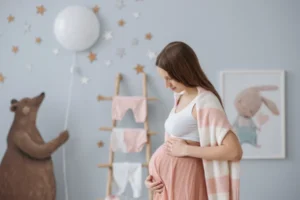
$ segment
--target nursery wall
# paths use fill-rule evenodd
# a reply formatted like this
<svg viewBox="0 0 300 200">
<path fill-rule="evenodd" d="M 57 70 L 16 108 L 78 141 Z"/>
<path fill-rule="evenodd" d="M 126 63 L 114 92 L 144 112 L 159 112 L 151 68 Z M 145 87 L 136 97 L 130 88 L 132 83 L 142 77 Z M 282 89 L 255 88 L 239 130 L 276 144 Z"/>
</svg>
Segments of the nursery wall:
<svg viewBox="0 0 300 200">
<path fill-rule="evenodd" d="M 74 55 L 60 46 L 53 33 L 53 24 L 57 13 L 67 6 L 75 4 L 84 5 L 92 9 L 97 4 L 100 8 L 97 14 L 101 24 L 101 39 L 90 50 L 97 57 L 92 63 L 89 59 L 89 51 L 78 54 L 78 65 L 87 82 L 82 81 L 79 75 L 75 73 L 68 128 L 71 136 L 65 147 L 66 151 L 67 179 L 70 200 L 95 199 L 105 195 L 108 170 L 104 168 L 97 168 L 97 164 L 108 162 L 109 133 L 97 131 L 100 126 L 111 126 L 110 101 L 97 102 L 98 94 L 109 96 L 114 94 L 114 82 L 117 73 L 122 73 L 124 77 L 121 86 L 121 95 L 142 95 L 142 76 L 133 69 L 139 64 L 144 66 L 144 70 L 148 75 L 148 95 L 159 98 L 159 102 L 149 102 L 149 127 L 160 134 L 152 137 L 152 153 L 163 142 L 163 124 L 173 103 L 172 93 L 164 88 L 163 82 L 157 75 L 153 59 L 148 56 L 148 51 L 158 53 L 168 42 L 176 40 L 185 41 L 195 49 L 204 70 L 219 91 L 219 71 L 227 69 L 286 69 L 286 139 L 287 158 L 283 160 L 243 160 L 241 168 L 241 200 L 267 200 L 298 199 L 300 194 L 295 185 L 299 185 L 300 175 L 299 171 L 300 157 L 297 149 L 300 138 L 297 127 L 300 108 L 296 105 L 300 100 L 298 89 L 300 82 L 300 61 L 298 57 L 300 50 L 300 29 L 298 25 L 300 2 L 291 0 L 245 1 L 228 1 L 130 0 L 126 0 L 124 8 L 118 8 L 115 1 L 74 0 L 50 1 L 0 0 L 0 72 L 4 77 L 4 81 L 0 82 L 0 159 L 6 151 L 6 139 L 13 117 L 9 109 L 11 99 L 37 95 L 43 91 L 47 94 L 40 110 L 37 123 L 43 137 L 47 141 L 58 135 L 64 128 L 71 64 Z M 53 156 L 57 186 L 57 200 L 64 200 L 64 190 L 62 156 L 62 149 L 59 149 Z M 116 161 L 132 161 L 145 162 L 145 151 L 132 155 L 116 154 Z M 131 113 L 127 113 L 124 119 L 117 125 L 129 127 L 142 127 L 142 124 L 136 124 Z M 108 40 L 102 39 L 106 31 L 112 31 L 112 38 Z M 43 5 L 45 9 L 44 14 L 37 13 L 37 7 Z M 96 143 L 101 140 L 105 143 L 102 148 L 98 148 Z M 131 197 L 131 190 L 129 184 L 125 193 Z M 126 49 L 122 58 L 118 49 Z M 147 192 L 145 188 L 142 199 L 147 199 Z M 122 19 L 126 22 L 121 27 L 118 22 Z M 17 46 L 18 50 L 15 54 L 12 50 L 13 46 Z M 151 32 L 152 38 L 144 37 Z M 107 60 L 111 60 L 111 65 L 106 65 Z M 40 42 L 36 40 L 37 36 L 41 38 Z M 139 16 L 132 14 L 139 11 Z M 143 169 L 144 178 L 147 172 Z"/>
</svg>

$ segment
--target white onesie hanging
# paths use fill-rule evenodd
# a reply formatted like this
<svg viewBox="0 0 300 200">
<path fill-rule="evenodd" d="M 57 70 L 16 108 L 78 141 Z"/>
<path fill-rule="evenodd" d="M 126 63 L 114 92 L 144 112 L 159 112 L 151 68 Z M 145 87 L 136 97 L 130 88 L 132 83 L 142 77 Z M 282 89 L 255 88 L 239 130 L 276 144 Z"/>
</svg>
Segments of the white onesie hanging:
<svg viewBox="0 0 300 200">
<path fill-rule="evenodd" d="M 142 165 L 141 163 L 131 162 L 124 162 L 122 163 L 113 163 L 113 176 L 114 180 L 117 185 L 119 190 L 118 190 L 117 194 L 118 196 L 124 193 L 127 183 L 129 182 L 132 188 L 133 192 L 133 197 L 138 199 L 141 195 L 142 187 Z"/>
</svg>

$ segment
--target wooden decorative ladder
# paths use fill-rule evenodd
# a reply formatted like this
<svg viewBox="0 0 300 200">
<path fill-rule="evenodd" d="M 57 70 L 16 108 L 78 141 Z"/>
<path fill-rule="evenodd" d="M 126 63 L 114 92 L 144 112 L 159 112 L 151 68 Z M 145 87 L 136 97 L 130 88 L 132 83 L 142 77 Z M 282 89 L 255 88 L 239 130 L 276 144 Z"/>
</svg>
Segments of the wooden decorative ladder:
<svg viewBox="0 0 300 200">
<path fill-rule="evenodd" d="M 101 168 L 105 167 L 109 169 L 108 179 L 107 183 L 106 192 L 106 196 L 107 196 L 111 195 L 112 189 L 113 172 L 112 168 L 114 160 L 114 153 L 110 147 L 109 149 L 109 163 L 107 164 L 100 164 L 97 166 Z M 143 167 L 148 167 L 151 155 L 151 135 L 157 134 L 155 132 L 149 131 L 148 119 L 148 115 L 147 114 L 144 124 L 144 128 L 147 132 L 146 153 L 146 157 L 147 163 L 142 164 Z M 155 98 L 151 98 L 147 97 L 147 77 L 146 73 L 143 73 L 143 97 L 147 98 L 147 102 L 148 101 L 158 100 Z M 120 88 L 120 84 L 122 79 L 122 75 L 118 72 L 115 82 L 115 96 L 119 95 Z M 112 120 L 112 127 L 102 127 L 98 130 L 105 131 L 112 131 L 117 125 L 116 120 Z M 114 98 L 112 97 L 107 97 L 99 95 L 98 97 L 98 101 L 108 100 L 112 100 Z M 152 200 L 152 193 L 149 189 L 149 200 Z M 105 198 L 101 199 L 104 200 Z"/>
</svg>

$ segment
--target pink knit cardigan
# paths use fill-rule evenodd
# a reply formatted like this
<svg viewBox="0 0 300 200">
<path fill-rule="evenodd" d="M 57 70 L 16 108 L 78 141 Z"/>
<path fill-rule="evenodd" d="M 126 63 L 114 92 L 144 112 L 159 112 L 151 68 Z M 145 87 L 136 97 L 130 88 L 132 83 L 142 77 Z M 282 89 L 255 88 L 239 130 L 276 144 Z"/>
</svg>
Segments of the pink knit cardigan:
<svg viewBox="0 0 300 200">
<path fill-rule="evenodd" d="M 213 93 L 202 88 L 198 87 L 198 91 L 199 93 L 196 101 L 197 119 L 198 128 L 201 146 L 205 147 L 210 146 L 216 146 L 221 145 L 223 139 L 230 129 L 232 131 L 231 125 L 217 97 Z M 211 160 L 203 160 L 204 170 L 205 174 L 206 184 L 208 195 L 208 200 L 240 200 L 240 162 L 225 161 Z M 178 98 L 181 94 L 174 94 L 176 104 Z"/>
</svg>

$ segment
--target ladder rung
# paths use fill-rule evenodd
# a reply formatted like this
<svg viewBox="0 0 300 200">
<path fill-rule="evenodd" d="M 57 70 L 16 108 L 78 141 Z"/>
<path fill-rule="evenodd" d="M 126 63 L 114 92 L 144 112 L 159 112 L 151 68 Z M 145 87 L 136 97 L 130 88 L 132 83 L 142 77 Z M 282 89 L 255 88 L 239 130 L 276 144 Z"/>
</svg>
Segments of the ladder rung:
<svg viewBox="0 0 300 200">
<path fill-rule="evenodd" d="M 111 168 L 112 166 L 112 164 L 99 164 L 98 167 L 101 168 L 106 168 L 104 167 Z M 142 164 L 142 167 L 148 167 L 148 165 L 149 164 L 146 163 Z"/>
<path fill-rule="evenodd" d="M 112 131 L 113 128 L 111 127 L 100 127 L 99 130 L 102 131 Z M 149 131 L 146 133 L 149 135 L 155 135 L 156 133 L 157 132 Z"/>
<path fill-rule="evenodd" d="M 105 100 L 112 100 L 113 97 L 109 96 L 110 97 L 99 95 L 98 94 L 97 99 L 98 101 Z M 159 100 L 157 98 L 153 97 L 148 97 L 147 100 L 150 101 Z"/>
</svg>

